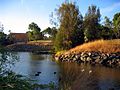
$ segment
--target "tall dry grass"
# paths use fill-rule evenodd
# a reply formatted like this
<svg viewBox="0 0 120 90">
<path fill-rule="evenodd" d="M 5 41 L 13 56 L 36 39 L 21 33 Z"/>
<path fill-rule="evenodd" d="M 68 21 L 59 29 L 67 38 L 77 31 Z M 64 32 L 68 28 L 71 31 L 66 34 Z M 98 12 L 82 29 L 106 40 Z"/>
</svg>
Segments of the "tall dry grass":
<svg viewBox="0 0 120 90">
<path fill-rule="evenodd" d="M 74 52 L 82 52 L 89 51 L 87 52 L 91 51 L 89 52 L 93 51 L 98 52 L 99 51 L 100 52 L 109 53 L 113 53 L 120 52 L 120 39 L 116 39 L 112 40 L 99 40 L 91 42 L 85 43 L 84 44 L 71 49 L 67 52 L 65 53 Z"/>
</svg>

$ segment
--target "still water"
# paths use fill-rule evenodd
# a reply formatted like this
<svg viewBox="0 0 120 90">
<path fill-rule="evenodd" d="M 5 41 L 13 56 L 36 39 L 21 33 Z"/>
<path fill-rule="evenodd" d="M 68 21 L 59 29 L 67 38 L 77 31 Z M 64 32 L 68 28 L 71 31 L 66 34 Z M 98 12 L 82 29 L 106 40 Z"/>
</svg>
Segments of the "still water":
<svg viewBox="0 0 120 90">
<path fill-rule="evenodd" d="M 18 52 L 17 54 L 19 57 L 19 62 L 16 63 L 14 67 L 12 67 L 12 70 L 16 72 L 17 74 L 21 74 L 26 76 L 33 80 L 37 80 L 34 82 L 37 82 L 39 84 L 49 84 L 50 82 L 54 82 L 56 86 L 62 87 L 63 89 L 64 90 L 101 90 L 120 90 L 120 69 L 115 69 L 99 66 L 95 66 L 85 65 L 83 64 L 79 65 L 75 63 L 60 63 L 53 61 L 52 60 L 52 56 L 49 54 L 45 54 L 39 55 L 31 53 L 25 52 Z M 39 75 L 36 74 L 39 72 Z"/>
</svg>

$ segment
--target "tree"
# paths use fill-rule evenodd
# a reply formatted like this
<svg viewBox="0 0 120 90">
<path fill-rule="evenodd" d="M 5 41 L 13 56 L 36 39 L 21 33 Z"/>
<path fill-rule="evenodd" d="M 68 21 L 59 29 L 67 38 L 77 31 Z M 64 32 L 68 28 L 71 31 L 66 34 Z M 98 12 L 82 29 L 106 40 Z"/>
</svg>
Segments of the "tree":
<svg viewBox="0 0 120 90">
<path fill-rule="evenodd" d="M 48 36 L 50 37 L 48 38 L 53 40 L 55 38 L 57 31 L 56 27 L 52 27 L 52 28 L 49 27 L 47 28 L 43 31 L 41 32 L 45 35 L 43 36 L 48 35 Z"/>
<path fill-rule="evenodd" d="M 3 24 L 0 24 L 0 45 L 5 45 L 5 44 L 7 40 L 7 35 L 2 31 L 4 31 L 4 27 Z"/>
<path fill-rule="evenodd" d="M 6 40 L 6 34 L 3 33 L 5 32 L 0 32 L 0 45 L 4 45 Z"/>
<path fill-rule="evenodd" d="M 3 32 L 4 28 L 3 24 L 0 22 L 0 32 Z"/>
<path fill-rule="evenodd" d="M 56 36 L 55 43 L 55 50 L 57 51 L 62 50 L 66 50 L 76 46 L 83 43 L 84 41 L 83 31 L 82 29 L 83 19 L 81 14 L 80 13 L 78 7 L 74 4 L 76 3 L 68 2 L 70 1 L 66 2 L 62 3 L 62 4 L 57 11 L 57 13 L 60 25 L 58 32 Z"/>
<path fill-rule="evenodd" d="M 110 20 L 106 15 L 105 17 L 104 20 L 105 18 L 104 25 L 104 26 L 109 28 L 110 30 L 113 26 L 112 21 L 110 21 Z"/>
<path fill-rule="evenodd" d="M 112 39 L 113 37 L 113 25 L 111 20 L 110 22 L 110 20 L 106 15 L 105 17 L 104 20 L 105 18 L 104 25 L 101 26 L 101 38 L 104 39 Z"/>
<path fill-rule="evenodd" d="M 86 42 L 91 41 L 97 39 L 101 38 L 100 37 L 99 32 L 100 34 L 100 29 L 99 31 L 100 26 L 99 21 L 100 23 L 100 15 L 101 17 L 99 7 L 97 10 L 96 6 L 92 5 L 93 6 L 90 6 L 89 5 L 88 10 L 84 18 L 84 33 L 85 37 L 84 38 Z"/>
<path fill-rule="evenodd" d="M 36 23 L 32 22 L 31 25 L 30 23 L 28 29 L 31 30 L 27 32 L 29 40 L 31 41 L 32 40 L 39 40 L 43 38 L 43 36 L 41 32 L 40 33 L 41 30 Z"/>
<path fill-rule="evenodd" d="M 114 31 L 116 38 L 119 38 L 120 40 L 120 13 L 116 13 L 114 16 L 113 20 L 114 30 Z"/>
</svg>

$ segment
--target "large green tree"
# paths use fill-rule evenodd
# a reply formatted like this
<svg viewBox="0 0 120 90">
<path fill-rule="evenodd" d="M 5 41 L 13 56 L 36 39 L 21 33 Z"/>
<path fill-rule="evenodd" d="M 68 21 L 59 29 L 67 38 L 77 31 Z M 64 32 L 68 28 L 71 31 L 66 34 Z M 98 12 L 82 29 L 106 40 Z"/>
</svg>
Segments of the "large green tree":
<svg viewBox="0 0 120 90">
<path fill-rule="evenodd" d="M 116 13 L 114 16 L 113 20 L 114 30 L 114 31 L 116 38 L 119 38 L 120 40 L 120 13 Z"/>
<path fill-rule="evenodd" d="M 75 5 L 76 4 L 68 1 L 63 3 L 62 4 L 57 11 L 58 18 L 59 20 L 59 24 L 60 26 L 58 32 L 56 36 L 55 43 L 55 49 L 56 51 L 65 50 L 69 49 L 78 45 L 84 42 L 83 35 L 82 25 L 83 23 L 83 18 L 79 11 L 78 7 Z"/>
<path fill-rule="evenodd" d="M 84 18 L 84 33 L 85 37 L 84 37 L 86 42 L 91 41 L 97 39 L 101 38 L 100 37 L 100 34 L 99 36 L 100 33 L 100 29 L 99 31 L 100 26 L 99 21 L 100 23 L 100 15 L 101 17 L 99 8 L 95 7 L 97 6 L 92 5 L 88 7 L 88 10 Z"/>
<path fill-rule="evenodd" d="M 31 24 L 30 23 L 28 29 L 30 30 L 27 32 L 29 40 L 31 41 L 34 40 L 39 40 L 43 38 L 43 36 L 41 32 L 40 33 L 41 30 L 37 24 L 33 22 Z"/>
</svg>

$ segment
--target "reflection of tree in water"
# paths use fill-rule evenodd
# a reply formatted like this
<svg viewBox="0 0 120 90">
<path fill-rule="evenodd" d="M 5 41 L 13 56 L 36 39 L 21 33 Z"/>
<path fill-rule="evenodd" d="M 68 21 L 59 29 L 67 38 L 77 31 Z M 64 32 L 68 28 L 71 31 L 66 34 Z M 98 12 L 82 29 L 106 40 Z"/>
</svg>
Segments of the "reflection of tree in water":
<svg viewBox="0 0 120 90">
<path fill-rule="evenodd" d="M 94 78 L 94 72 L 92 72 L 90 73 L 91 68 L 88 66 L 83 65 L 79 65 L 76 63 L 62 63 L 61 65 L 60 63 L 61 72 L 60 79 L 59 77 L 60 84 L 60 88 L 62 88 L 64 90 L 99 90 L 98 83 L 97 79 Z"/>
<path fill-rule="evenodd" d="M 32 84 L 30 83 L 28 79 L 23 79 L 21 75 L 17 75 L 13 72 L 11 70 L 11 66 L 15 64 L 18 60 L 19 59 L 17 55 L 17 53 L 6 52 L 3 48 L 0 47 L 0 90 L 33 90 Z"/>
<path fill-rule="evenodd" d="M 31 60 L 44 60 L 46 58 L 42 55 L 38 54 L 30 53 Z"/>
<path fill-rule="evenodd" d="M 0 75 L 2 75 L 11 70 L 11 66 L 12 66 L 19 60 L 19 56 L 18 58 L 17 53 L 13 52 L 15 53 L 11 52 L 13 53 L 9 52 L 6 52 L 3 48 L 0 48 Z"/>
</svg>

